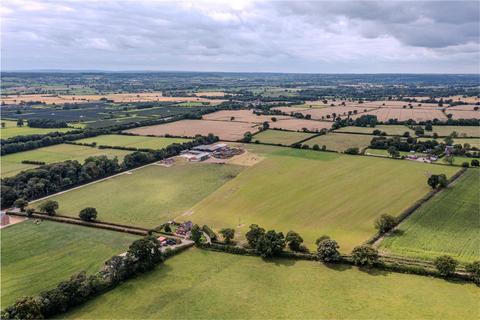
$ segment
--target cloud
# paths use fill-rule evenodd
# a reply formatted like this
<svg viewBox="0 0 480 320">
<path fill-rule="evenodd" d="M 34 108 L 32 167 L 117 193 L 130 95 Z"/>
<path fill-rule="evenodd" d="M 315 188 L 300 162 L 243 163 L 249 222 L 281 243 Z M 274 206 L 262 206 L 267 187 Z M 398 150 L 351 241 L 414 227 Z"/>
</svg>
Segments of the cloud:
<svg viewBox="0 0 480 320">
<path fill-rule="evenodd" d="M 3 0 L 1 4 L 2 13 L 2 69 L 42 69 L 46 68 L 128 70 L 161 70 L 322 72 L 478 72 L 479 52 L 480 9 L 478 2 L 436 2 L 314 1 L 310 2 L 296 1 L 174 1 L 65 1 L 61 3 L 52 0 L 24 1 Z"/>
</svg>

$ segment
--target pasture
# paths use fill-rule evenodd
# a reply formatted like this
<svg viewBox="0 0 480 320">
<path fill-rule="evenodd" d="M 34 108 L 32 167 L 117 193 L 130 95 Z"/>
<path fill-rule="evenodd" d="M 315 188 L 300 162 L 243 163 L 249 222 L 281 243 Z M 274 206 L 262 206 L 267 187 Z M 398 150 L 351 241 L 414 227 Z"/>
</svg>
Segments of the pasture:
<svg viewBox="0 0 480 320">
<path fill-rule="evenodd" d="M 317 136 L 302 143 L 308 145 L 311 149 L 316 143 L 321 148 L 324 144 L 327 150 L 342 152 L 351 147 L 357 147 L 360 151 L 369 145 L 373 137 L 374 136 L 368 135 L 358 134 L 336 133 L 327 133 L 329 134 Z"/>
<path fill-rule="evenodd" d="M 323 129 L 330 129 L 332 126 L 332 122 L 324 121 L 318 121 L 303 119 L 298 119 L 294 118 L 292 119 L 281 119 L 270 123 L 270 128 L 281 129 L 285 130 L 298 131 L 302 131 L 306 130 L 314 132 L 317 132 Z"/>
<path fill-rule="evenodd" d="M 314 134 L 307 133 L 301 132 L 294 132 L 275 130 L 267 130 L 259 133 L 254 136 L 252 140 L 262 142 L 260 143 L 277 144 L 287 146 L 289 146 L 295 143 L 309 138 L 314 136 Z"/>
<path fill-rule="evenodd" d="M 434 258 L 443 254 L 447 254 L 464 262 L 469 262 L 480 259 L 480 239 L 478 235 L 480 228 L 480 177 L 478 169 L 469 169 L 455 184 L 437 195 L 414 213 L 398 227 L 398 231 L 383 240 L 380 248 L 388 253 L 424 258 Z"/>
<path fill-rule="evenodd" d="M 199 224 L 206 224 L 218 230 L 225 227 L 236 227 L 237 239 L 242 239 L 250 224 L 258 224 L 267 229 L 275 229 L 285 233 L 291 230 L 299 232 L 305 240 L 307 247 L 313 248 L 314 240 L 325 233 L 338 241 L 343 252 L 347 252 L 374 234 L 374 220 L 380 215 L 386 213 L 396 216 L 429 191 L 426 181 L 429 174 L 436 173 L 444 173 L 450 176 L 458 170 L 456 167 L 440 166 L 408 161 L 399 161 L 370 157 L 353 156 L 324 152 L 269 146 L 249 145 L 248 151 L 266 157 L 263 161 L 246 169 L 193 207 L 189 219 Z"/>
<path fill-rule="evenodd" d="M 457 133 L 459 137 L 480 137 L 480 127 L 476 126 L 433 126 L 433 130 L 431 131 L 425 131 L 425 135 L 433 135 L 431 134 L 436 133 L 441 137 L 445 137 L 449 135 L 453 132 Z"/>
<path fill-rule="evenodd" d="M 12 176 L 24 170 L 38 167 L 37 165 L 25 164 L 22 163 L 23 160 L 40 161 L 47 163 L 47 164 L 69 160 L 76 160 L 82 163 L 87 157 L 105 155 L 109 157 L 109 158 L 118 157 L 120 163 L 125 155 L 131 153 L 131 151 L 118 150 L 112 149 L 100 149 L 92 147 L 66 144 L 55 145 L 11 154 L 0 157 L 1 165 L 1 176 L 3 177 Z"/>
<path fill-rule="evenodd" d="M 193 120 L 181 120 L 179 121 L 157 125 L 136 128 L 126 131 L 140 135 L 148 135 L 163 136 L 168 135 L 184 137 L 193 137 L 198 134 L 206 136 L 211 133 L 224 140 L 235 141 L 242 139 L 245 133 L 248 132 L 254 133 L 258 131 L 258 124 L 240 122 L 226 121 Z"/>
<path fill-rule="evenodd" d="M 75 142 L 84 143 L 97 143 L 97 146 L 102 145 L 110 146 L 131 147 L 137 148 L 156 149 L 161 149 L 166 147 L 174 143 L 182 143 L 190 141 L 190 139 L 176 138 L 152 137 L 139 136 L 119 135 L 112 134 L 110 135 L 103 135 L 95 137 L 84 139 L 78 140 Z"/>
<path fill-rule="evenodd" d="M 16 122 L 17 121 L 2 120 L 1 123 L 5 123 L 5 128 L 0 128 L 0 139 L 7 139 L 16 136 L 26 135 L 39 134 L 46 134 L 52 132 L 66 132 L 74 130 L 74 128 L 32 128 L 27 126 L 26 124 L 22 127 L 17 127 Z"/>
<path fill-rule="evenodd" d="M 59 203 L 59 213 L 70 216 L 78 216 L 79 211 L 86 207 L 94 207 L 99 211 L 98 220 L 151 228 L 159 225 L 178 216 L 180 220 L 189 220 L 189 210 L 193 205 L 207 196 L 226 182 L 236 176 L 244 167 L 232 165 L 176 162 L 171 168 L 154 164 L 93 184 L 76 189 L 51 198 Z M 39 206 L 42 202 L 36 202 L 35 207 Z"/>
<path fill-rule="evenodd" d="M 165 319 L 322 319 L 390 319 L 467 319 L 478 313 L 480 294 L 474 284 L 458 284 L 440 279 L 411 275 L 378 271 L 370 273 L 361 271 L 357 268 L 340 265 L 329 267 L 316 262 L 275 259 L 264 261 L 257 257 L 233 255 L 196 249 L 189 250 L 171 258 L 151 272 L 139 276 L 67 313 L 65 317 L 71 319 L 141 318 L 146 319 L 160 318 Z"/>
<path fill-rule="evenodd" d="M 461 144 L 463 147 L 466 143 L 467 144 L 471 145 L 469 149 L 473 148 L 471 147 L 480 148 L 480 138 L 454 138 L 453 140 L 453 144 Z M 420 138 L 419 141 L 433 140 L 432 139 L 432 138 Z M 437 141 L 441 142 L 445 142 L 443 138 L 438 138 Z"/>
<path fill-rule="evenodd" d="M 126 251 L 128 247 L 137 237 L 133 235 L 104 230 L 46 221 L 36 224 L 29 220 L 1 230 L 2 249 L 1 254 L 1 267 L 2 271 L 1 284 L 1 308 L 11 305 L 18 297 L 38 294 L 42 291 L 53 288 L 58 282 L 66 280 L 73 274 L 80 271 L 95 272 L 102 266 L 104 262 L 112 256 Z"/>
<path fill-rule="evenodd" d="M 374 127 L 361 127 L 351 126 L 339 128 L 334 132 L 350 133 L 354 133 L 373 134 L 373 130 L 379 130 L 386 133 L 388 135 L 402 135 L 406 132 L 409 132 L 411 136 L 414 136 L 414 131 L 406 126 L 402 125 L 377 125 Z"/>
</svg>

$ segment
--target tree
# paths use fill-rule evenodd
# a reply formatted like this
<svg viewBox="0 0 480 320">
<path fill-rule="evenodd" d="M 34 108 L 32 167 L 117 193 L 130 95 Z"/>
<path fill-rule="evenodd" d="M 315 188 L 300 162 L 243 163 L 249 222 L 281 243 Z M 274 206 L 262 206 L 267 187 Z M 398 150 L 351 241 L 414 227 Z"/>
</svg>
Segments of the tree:
<svg viewBox="0 0 480 320">
<path fill-rule="evenodd" d="M 315 244 L 318 246 L 320 242 L 326 239 L 330 239 L 331 238 L 327 235 L 324 235 L 320 236 L 320 237 L 316 239 Z"/>
<path fill-rule="evenodd" d="M 244 142 L 248 143 L 252 141 L 253 135 L 252 136 L 251 132 L 247 132 L 244 134 L 243 141 Z"/>
<path fill-rule="evenodd" d="M 250 247 L 255 248 L 259 238 L 265 234 L 265 229 L 264 229 L 260 227 L 256 224 L 253 224 L 249 226 L 250 230 L 246 233 L 246 238 L 250 246 Z"/>
<path fill-rule="evenodd" d="M 17 126 L 19 127 L 23 127 L 24 125 L 24 120 L 22 119 L 18 119 L 17 122 Z"/>
<path fill-rule="evenodd" d="M 277 118 L 275 117 L 273 117 L 271 118 L 272 122 L 276 122 L 277 120 Z"/>
<path fill-rule="evenodd" d="M 166 226 L 165 224 L 164 231 L 164 232 L 171 233 L 172 232 L 171 228 L 169 224 L 167 224 Z"/>
<path fill-rule="evenodd" d="M 480 284 L 480 261 L 476 261 L 470 264 L 467 264 L 465 268 L 470 277 L 476 284 Z"/>
<path fill-rule="evenodd" d="M 474 167 L 479 167 L 480 165 L 480 161 L 476 159 L 472 159 L 474 160 L 471 160 L 471 166 Z"/>
<path fill-rule="evenodd" d="M 277 233 L 273 230 L 269 230 L 259 238 L 256 244 L 255 248 L 256 252 L 264 258 L 272 257 L 278 255 L 282 252 L 285 247 L 285 241 L 284 236 L 282 232 Z"/>
<path fill-rule="evenodd" d="M 371 246 L 367 245 L 362 245 L 354 248 L 352 252 L 352 258 L 353 262 L 357 265 L 363 266 L 367 266 L 371 267 L 377 263 L 379 258 L 378 254 L 378 250 Z"/>
<path fill-rule="evenodd" d="M 314 144 L 312 148 L 314 150 L 319 151 L 320 149 L 319 145 L 318 144 Z"/>
<path fill-rule="evenodd" d="M 235 233 L 235 230 L 231 228 L 225 228 L 221 230 L 220 229 L 220 233 L 224 239 L 225 243 L 229 244 L 234 237 Z"/>
<path fill-rule="evenodd" d="M 346 154 L 356 155 L 359 154 L 359 148 L 355 147 L 349 147 L 351 148 L 347 148 L 344 152 Z"/>
<path fill-rule="evenodd" d="M 160 249 L 161 247 L 160 243 L 157 238 L 151 236 L 147 236 L 133 242 L 130 246 L 127 252 L 127 257 L 136 263 L 139 267 L 139 271 L 143 272 L 152 268 L 158 263 L 163 260 L 163 255 Z"/>
<path fill-rule="evenodd" d="M 95 208 L 91 207 L 89 207 L 82 209 L 79 213 L 79 218 L 85 221 L 92 221 L 96 219 L 97 217 L 97 211 Z"/>
<path fill-rule="evenodd" d="M 438 188 L 436 187 L 442 188 L 446 187 L 448 185 L 448 181 L 445 175 L 443 174 L 439 174 L 441 175 L 432 175 L 428 178 L 427 183 L 432 189 Z"/>
<path fill-rule="evenodd" d="M 426 123 L 425 126 L 425 130 L 428 131 L 432 131 L 433 129 L 432 124 L 430 123 Z"/>
<path fill-rule="evenodd" d="M 379 218 L 376 219 L 375 223 L 375 227 L 381 235 L 389 231 L 395 227 L 396 223 L 396 218 L 390 215 L 386 214 L 382 214 Z"/>
<path fill-rule="evenodd" d="M 6 123 L 5 122 L 1 122 L 1 128 L 5 128 L 6 127 Z"/>
<path fill-rule="evenodd" d="M 235 119 L 234 115 L 233 117 L 232 115 L 230 118 L 230 121 L 234 121 Z"/>
<path fill-rule="evenodd" d="M 197 244 L 199 244 L 202 236 L 203 235 L 201 230 L 199 226 L 196 224 L 192 227 L 190 239 L 196 243 Z"/>
<path fill-rule="evenodd" d="M 318 243 L 317 250 L 317 255 L 320 260 L 327 262 L 332 262 L 339 261 L 341 256 L 340 257 L 340 252 L 338 251 L 339 247 L 338 243 L 334 240 L 330 239 L 323 239 Z"/>
<path fill-rule="evenodd" d="M 40 205 L 39 208 L 40 211 L 46 213 L 46 214 L 51 216 L 56 214 L 56 211 L 59 207 L 58 201 L 48 200 L 47 201 Z"/>
<path fill-rule="evenodd" d="M 15 199 L 14 205 L 15 207 L 20 209 L 21 213 L 22 212 L 24 211 L 26 206 L 28 205 L 28 200 L 27 202 L 24 198 L 20 198 L 16 200 Z"/>
<path fill-rule="evenodd" d="M 393 158 L 398 158 L 400 155 L 400 153 L 396 147 L 392 146 L 391 145 L 388 149 L 388 151 L 389 155 Z"/>
<path fill-rule="evenodd" d="M 262 128 L 264 130 L 270 129 L 269 128 L 269 124 L 266 120 L 264 123 L 263 121 Z"/>
<path fill-rule="evenodd" d="M 450 156 L 445 155 L 447 156 L 444 156 L 442 161 L 445 163 L 450 164 L 448 165 L 453 165 L 454 161 L 454 156 L 448 155 Z"/>
<path fill-rule="evenodd" d="M 438 186 L 439 188 L 443 188 L 447 187 L 448 183 L 448 182 L 447 178 L 445 174 L 441 174 L 437 176 L 439 177 L 438 180 Z"/>
<path fill-rule="evenodd" d="M 423 135 L 424 133 L 424 129 L 420 126 L 416 126 L 414 129 L 416 135 L 419 136 Z"/>
<path fill-rule="evenodd" d="M 456 267 L 458 263 L 456 260 L 451 257 L 447 255 L 443 255 L 443 256 L 438 257 L 434 260 L 434 264 L 436 268 L 440 274 L 441 275 L 445 277 L 452 275 L 455 271 Z"/>
<path fill-rule="evenodd" d="M 285 241 L 290 249 L 293 251 L 302 251 L 305 249 L 303 248 L 302 247 L 303 239 L 299 234 L 294 231 L 289 231 L 286 236 L 285 239 Z"/>
<path fill-rule="evenodd" d="M 453 139 L 451 135 L 450 135 L 444 138 L 444 140 L 445 144 L 451 146 L 453 143 Z"/>
<path fill-rule="evenodd" d="M 34 319 L 44 319 L 44 316 L 42 312 L 42 307 L 38 299 L 31 297 L 22 297 L 15 302 L 12 306 L 8 307 L 1 312 L 1 319 L 23 319 L 27 320 Z"/>
</svg>

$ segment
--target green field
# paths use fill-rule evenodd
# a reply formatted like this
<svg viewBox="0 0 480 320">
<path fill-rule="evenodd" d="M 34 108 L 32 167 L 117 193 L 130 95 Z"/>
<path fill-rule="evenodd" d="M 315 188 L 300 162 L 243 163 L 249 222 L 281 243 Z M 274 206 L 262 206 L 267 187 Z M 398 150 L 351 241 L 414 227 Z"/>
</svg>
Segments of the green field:
<svg viewBox="0 0 480 320">
<path fill-rule="evenodd" d="M 471 319 L 478 315 L 480 292 L 473 284 L 458 283 L 427 277 L 378 271 L 370 273 L 363 272 L 354 267 L 344 266 L 327 267 L 319 263 L 307 261 L 281 260 L 264 261 L 257 257 L 243 256 L 191 249 L 170 259 L 150 273 L 135 278 L 71 311 L 64 316 L 71 319 L 110 319 L 114 318 L 129 319 L 137 318 L 148 319 Z"/>
<path fill-rule="evenodd" d="M 406 132 L 409 132 L 413 137 L 414 133 L 415 132 L 406 126 L 402 125 L 377 125 L 373 128 L 369 127 L 359 127 L 353 126 L 343 127 L 336 130 L 334 131 L 337 132 L 348 132 L 359 133 L 372 134 L 374 130 L 379 130 L 384 132 L 388 135 L 402 135 Z"/>
<path fill-rule="evenodd" d="M 383 156 L 390 157 L 390 156 L 387 150 L 383 149 L 376 149 L 368 148 L 367 150 L 366 148 L 365 154 L 381 155 Z M 426 154 L 418 153 L 414 153 L 403 151 L 399 151 L 400 155 L 403 156 L 411 155 L 415 154 L 420 156 L 424 156 Z"/>
<path fill-rule="evenodd" d="M 312 147 L 316 144 L 318 144 L 320 148 L 325 145 L 327 150 L 342 152 L 351 147 L 357 147 L 360 151 L 369 145 L 373 137 L 374 136 L 368 135 L 356 134 L 334 133 L 329 133 L 329 134 L 318 136 L 302 143 Z"/>
<path fill-rule="evenodd" d="M 60 207 L 59 212 L 65 215 L 77 216 L 80 210 L 86 207 L 95 207 L 99 213 L 98 220 L 147 227 L 155 227 L 178 216 L 180 221 L 190 219 L 188 210 L 196 203 L 204 198 L 227 181 L 239 173 L 244 168 L 240 166 L 200 163 L 178 163 L 170 167 L 166 167 L 158 165 L 152 165 L 106 180 L 50 198 L 59 202 Z M 40 203 L 35 203 L 36 207 Z"/>
<path fill-rule="evenodd" d="M 433 130 L 431 131 L 425 131 L 425 135 L 432 135 L 433 133 L 437 133 L 440 137 L 444 137 L 450 135 L 453 131 L 457 132 L 460 137 L 466 136 L 467 137 L 480 137 L 480 127 L 476 126 L 433 126 Z"/>
<path fill-rule="evenodd" d="M 37 165 L 25 164 L 22 163 L 23 160 L 29 160 L 42 161 L 46 163 L 51 163 L 69 160 L 76 160 L 81 162 L 88 157 L 93 156 L 105 155 L 112 158 L 117 155 L 120 163 L 125 155 L 131 153 L 131 151 L 108 149 L 100 149 L 91 147 L 66 144 L 59 144 L 32 150 L 15 153 L 0 157 L 1 165 L 1 176 L 4 177 L 12 176 L 24 170 L 38 167 Z"/>
<path fill-rule="evenodd" d="M 282 145 L 289 146 L 295 143 L 314 136 L 314 134 L 299 132 L 294 132 L 275 130 L 267 130 L 259 133 L 253 136 L 253 141 L 258 141 L 262 143 L 274 144 L 278 144 Z"/>
<path fill-rule="evenodd" d="M 26 221 L 1 230 L 2 247 L 1 254 L 1 268 L 2 272 L 1 283 L 1 307 L 3 308 L 12 303 L 21 296 L 32 295 L 53 287 L 60 281 L 68 279 L 72 274 L 84 270 L 88 272 L 95 272 L 102 266 L 104 262 L 112 256 L 126 251 L 137 236 L 104 230 L 45 221 L 35 224 L 31 221 Z"/>
<path fill-rule="evenodd" d="M 16 121 L 3 120 L 0 122 L 5 123 L 5 128 L 0 128 L 0 135 L 1 139 L 5 139 L 10 138 L 16 136 L 24 135 L 41 134 L 46 134 L 52 132 L 65 132 L 70 131 L 75 129 L 71 128 L 31 128 L 26 125 L 22 127 L 17 127 Z"/>
<path fill-rule="evenodd" d="M 261 162 L 245 170 L 202 201 L 193 207 L 192 221 L 202 224 L 207 224 L 217 229 L 225 227 L 236 227 L 238 237 L 248 230 L 248 226 L 254 223 L 269 228 L 274 228 L 285 233 L 293 229 L 303 236 L 308 246 L 312 247 L 316 238 L 324 234 L 328 234 L 339 242 L 343 252 L 347 252 L 374 234 L 374 220 L 385 212 L 396 216 L 429 191 L 426 175 L 432 173 L 445 173 L 450 176 L 457 171 L 456 167 L 432 165 L 408 161 L 399 161 L 370 157 L 341 155 L 333 153 L 268 146 L 249 145 L 249 151 L 257 153 L 267 158 Z"/>
<path fill-rule="evenodd" d="M 467 143 L 470 144 L 470 148 L 475 147 L 480 149 L 480 139 L 476 138 L 454 138 L 453 140 L 453 144 L 461 144 L 462 146 Z M 425 137 L 417 139 L 420 141 L 423 141 L 432 140 L 432 138 Z M 444 138 L 438 138 L 437 141 L 440 142 L 444 143 Z"/>
<path fill-rule="evenodd" d="M 392 236 L 385 238 L 381 245 L 381 249 L 394 254 L 425 258 L 433 258 L 443 254 L 447 254 L 463 261 L 479 260 L 480 256 L 480 239 L 479 235 L 480 225 L 480 177 L 478 169 L 469 169 L 453 186 L 443 191 L 423 206 L 399 226 L 399 232 Z"/>
<path fill-rule="evenodd" d="M 138 148 L 155 149 L 160 149 L 164 148 L 169 145 L 175 143 L 182 143 L 192 141 L 188 139 L 176 138 L 151 137 L 141 136 L 137 136 L 117 135 L 111 134 L 113 135 L 103 135 L 91 138 L 83 139 L 75 141 L 81 143 L 91 143 L 95 142 L 99 145 L 113 146 L 130 147 Z"/>
</svg>

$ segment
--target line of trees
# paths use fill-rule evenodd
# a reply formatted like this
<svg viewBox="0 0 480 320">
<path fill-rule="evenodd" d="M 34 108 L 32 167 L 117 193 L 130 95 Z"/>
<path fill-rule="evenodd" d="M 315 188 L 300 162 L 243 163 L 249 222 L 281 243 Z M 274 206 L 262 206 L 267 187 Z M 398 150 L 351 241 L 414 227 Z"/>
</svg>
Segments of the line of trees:
<svg viewBox="0 0 480 320">
<path fill-rule="evenodd" d="M 32 119 L 28 120 L 28 126 L 34 128 L 66 128 L 68 127 L 68 123 L 64 121 L 61 121 L 53 119 Z"/>
</svg>

